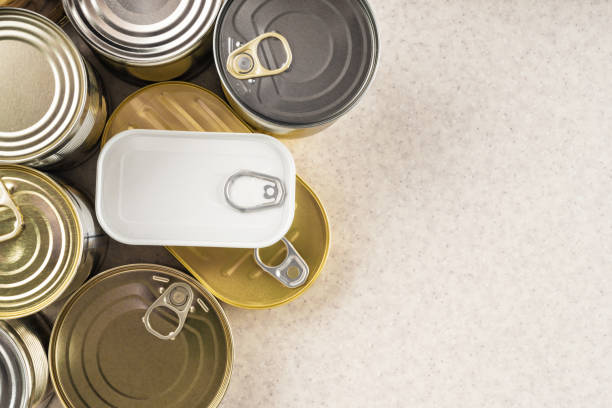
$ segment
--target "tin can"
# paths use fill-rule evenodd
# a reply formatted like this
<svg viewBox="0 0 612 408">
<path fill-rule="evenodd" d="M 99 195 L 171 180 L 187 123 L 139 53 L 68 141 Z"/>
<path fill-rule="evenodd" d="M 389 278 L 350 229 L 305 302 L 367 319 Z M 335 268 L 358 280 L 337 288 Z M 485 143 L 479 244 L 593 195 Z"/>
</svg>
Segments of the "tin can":
<svg viewBox="0 0 612 408">
<path fill-rule="evenodd" d="M 167 248 L 201 284 L 218 298 L 234 306 L 251 309 L 264 309 L 282 305 L 295 299 L 307 291 L 314 283 L 324 267 L 330 246 L 330 227 L 324 207 L 315 193 L 305 181 L 297 176 L 294 221 L 286 236 L 288 244 L 281 242 L 257 252 L 263 265 L 280 265 L 287 253 L 286 246 L 291 245 L 301 256 L 309 270 L 306 280 L 297 287 L 291 288 L 282 284 L 259 265 L 253 249 L 191 247 L 171 247 Z M 210 91 L 193 84 L 178 82 L 168 82 L 148 86 L 137 91 L 125 99 L 111 115 L 104 132 L 103 144 L 116 134 L 129 129 L 169 129 L 216 132 L 250 132 L 250 128 L 237 116 L 223 100 Z"/>
<path fill-rule="evenodd" d="M 377 67 L 379 56 L 379 41 L 374 17 L 366 0 L 338 0 L 331 2 L 324 0 L 281 1 L 267 0 L 228 0 L 221 9 L 214 32 L 213 48 L 215 61 L 224 91 L 232 107 L 255 129 L 274 136 L 298 137 L 313 134 L 330 125 L 355 106 L 371 83 Z"/>
<path fill-rule="evenodd" d="M 0 58 L 3 62 L 0 78 L 1 99 L 0 108 L 0 164 L 24 164 L 35 167 L 54 168 L 66 168 L 79 164 L 89 157 L 96 147 L 107 116 L 106 102 L 101 90 L 99 79 L 68 37 L 58 26 L 47 19 L 31 11 L 11 8 L 1 8 L 0 13 Z"/>
<path fill-rule="evenodd" d="M 49 369 L 46 349 L 48 345 L 50 330 L 48 323 L 39 314 L 22 319 L 7 321 L 0 321 L 0 405 L 4 408 L 43 408 L 52 395 L 52 388 L 49 379 Z"/>
<path fill-rule="evenodd" d="M 59 399 L 68 408 L 112 406 L 118 408 L 150 408 L 217 407 L 228 386 L 233 364 L 233 343 L 228 320 L 217 300 L 192 278 L 176 270 L 164 266 L 140 264 L 124 266 L 108 270 L 89 281 L 70 298 L 58 316 L 51 336 L 49 355 L 51 377 Z"/>
<path fill-rule="evenodd" d="M 107 239 L 98 225 L 93 211 L 87 199 L 75 189 L 39 171 L 18 165 L 0 165 L 0 319 L 20 318 L 40 311 L 56 301 L 64 298 L 80 286 L 100 261 L 106 251 Z"/>
<path fill-rule="evenodd" d="M 138 79 L 148 81 L 161 81 L 195 73 L 204 67 L 206 57 L 211 47 L 214 22 L 223 0 L 133 0 L 128 2 L 117 0 L 62 0 L 68 18 L 82 37 L 105 62 L 115 69 Z"/>
<path fill-rule="evenodd" d="M 0 7 L 11 7 L 28 9 L 40 14 L 48 18 L 54 22 L 61 25 L 65 24 L 66 21 L 61 2 L 61 0 L 0 0 Z"/>
</svg>

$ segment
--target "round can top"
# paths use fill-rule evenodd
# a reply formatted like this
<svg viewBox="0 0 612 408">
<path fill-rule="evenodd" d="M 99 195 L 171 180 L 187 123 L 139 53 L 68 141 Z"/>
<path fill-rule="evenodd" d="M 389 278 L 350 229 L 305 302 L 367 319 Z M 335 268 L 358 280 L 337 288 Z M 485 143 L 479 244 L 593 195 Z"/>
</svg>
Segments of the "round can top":
<svg viewBox="0 0 612 408">
<path fill-rule="evenodd" d="M 126 62 L 139 65 L 154 65 L 171 62 L 184 56 L 199 46 L 202 39 L 212 28 L 223 0 L 63 0 L 66 15 L 85 40 L 97 51 L 109 58 L 122 63 Z"/>
<path fill-rule="evenodd" d="M 371 82 L 378 60 L 378 36 L 373 15 L 365 0 L 336 0 L 332 2 L 325 0 L 278 1 L 273 0 L 228 0 L 221 10 L 215 30 L 214 52 L 217 69 L 227 91 L 240 106 L 266 121 L 291 127 L 306 127 L 319 125 L 334 120 L 353 106 Z"/>
<path fill-rule="evenodd" d="M 10 325 L 5 322 L 0 321 L 0 406 L 4 408 L 21 408 L 28 407 L 30 401 L 32 386 L 32 379 L 29 370 L 29 364 L 26 358 L 25 353 Z"/>
<path fill-rule="evenodd" d="M 217 407 L 229 383 L 233 358 L 233 345 L 228 321 L 218 302 L 192 278 L 174 269 L 156 265 L 129 265 L 107 271 L 91 280 L 73 295 L 58 316 L 51 338 L 49 353 L 51 376 L 59 398 L 68 408 L 104 406 L 142 408 Z"/>
<path fill-rule="evenodd" d="M 0 8 L 0 60 L 2 60 L 2 71 L 0 75 L 0 88 L 2 92 L 0 107 L 0 163 L 24 163 L 47 153 L 64 142 L 74 125 L 80 113 L 85 108 L 87 83 L 86 70 L 83 60 L 75 46 L 63 31 L 49 20 L 31 11 L 11 8 Z"/>
<path fill-rule="evenodd" d="M 82 236 L 81 227 L 74 205 L 64 189 L 52 179 L 39 171 L 16 165 L 0 165 L 0 319 L 23 317 L 39 311 L 61 297 L 77 272 L 82 252 Z"/>
</svg>

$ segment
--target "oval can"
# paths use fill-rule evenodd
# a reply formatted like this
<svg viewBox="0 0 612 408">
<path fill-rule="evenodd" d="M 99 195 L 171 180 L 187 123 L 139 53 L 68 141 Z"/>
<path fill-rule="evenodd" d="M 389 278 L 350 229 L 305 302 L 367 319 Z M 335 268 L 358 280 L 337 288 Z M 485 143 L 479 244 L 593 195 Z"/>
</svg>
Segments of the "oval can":
<svg viewBox="0 0 612 408">
<path fill-rule="evenodd" d="M 65 24 L 66 21 L 61 2 L 61 0 L 0 0 L 0 7 L 9 7 L 22 8 L 30 10 L 40 14 L 48 18 L 54 22 L 61 25 Z"/>
<path fill-rule="evenodd" d="M 296 186 L 296 206 L 294 220 L 286 237 L 292 243 L 308 265 L 310 271 L 305 284 L 297 288 L 287 288 L 262 270 L 256 263 L 252 249 L 189 247 L 166 247 L 202 285 L 218 298 L 234 306 L 251 309 L 262 309 L 280 306 L 297 298 L 313 285 L 324 267 L 330 246 L 330 227 L 324 206 L 309 185 L 298 175 Z M 127 97 L 111 115 L 104 132 L 103 144 L 116 134 L 129 129 L 169 129 L 212 132 L 251 132 L 250 128 L 238 117 L 224 101 L 212 92 L 193 84 L 181 82 L 167 82 L 147 86 Z M 261 251 L 262 261 L 268 265 L 277 265 L 285 252 L 281 242 Z"/>
<path fill-rule="evenodd" d="M 0 84 L 2 91 L 0 107 L 0 164 L 22 164 L 42 168 L 67 168 L 79 164 L 88 158 L 97 146 L 107 115 L 106 103 L 98 77 L 65 33 L 53 22 L 31 11 L 12 8 L 0 8 L 0 58 L 3 62 Z"/>
<path fill-rule="evenodd" d="M 228 320 L 217 300 L 192 278 L 174 269 L 157 265 L 138 264 L 119 267 L 106 271 L 89 281 L 72 296 L 59 314 L 52 333 L 49 350 L 49 357 L 51 377 L 59 399 L 68 408 L 108 406 L 119 408 L 198 408 L 218 406 L 227 388 L 231 374 L 233 359 L 233 343 Z"/>
<path fill-rule="evenodd" d="M 18 165 L 0 165 L 0 319 L 13 319 L 33 314 L 66 297 L 80 286 L 99 263 L 106 250 L 107 238 L 98 225 L 91 205 L 84 195 L 75 189 L 39 171 Z"/>
<path fill-rule="evenodd" d="M 83 38 L 98 55 L 109 65 L 118 71 L 140 80 L 157 82 L 195 73 L 205 67 L 205 61 L 211 47 L 214 23 L 223 0 L 132 0 L 128 2 L 117 0 L 63 0 L 66 15 Z"/>
<path fill-rule="evenodd" d="M 6 321 L 0 321 L 0 405 L 4 408 L 42 408 L 52 395 L 52 388 L 49 379 L 47 352 L 50 330 L 49 325 L 41 315 L 34 315 L 26 318 Z"/>
<path fill-rule="evenodd" d="M 274 136 L 298 137 L 313 134 L 330 125 L 355 106 L 371 83 L 378 65 L 379 43 L 376 25 L 371 9 L 366 0 L 338 0 L 331 2 L 324 0 L 283 1 L 265 0 L 228 0 L 221 9 L 215 28 L 213 46 L 215 62 L 224 91 L 233 108 L 255 129 Z"/>
</svg>

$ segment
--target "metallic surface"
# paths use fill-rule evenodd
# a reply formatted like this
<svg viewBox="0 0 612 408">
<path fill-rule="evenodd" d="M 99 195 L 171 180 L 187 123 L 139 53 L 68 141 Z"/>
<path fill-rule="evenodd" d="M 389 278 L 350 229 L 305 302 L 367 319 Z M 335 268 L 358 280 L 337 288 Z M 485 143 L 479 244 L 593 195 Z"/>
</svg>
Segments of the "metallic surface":
<svg viewBox="0 0 612 408">
<path fill-rule="evenodd" d="M 3 62 L 0 84 L 2 91 L 0 105 L 0 163 L 25 164 L 36 167 L 56 168 L 73 166 L 82 162 L 91 154 L 96 146 L 106 118 L 106 102 L 101 92 L 99 80 L 94 72 L 65 33 L 56 25 L 47 19 L 27 10 L 4 8 L 0 10 L 0 58 Z"/>
<path fill-rule="evenodd" d="M 311 0 L 279 2 L 272 0 L 229 0 L 222 7 L 215 30 L 213 45 L 216 66 L 225 92 L 231 105 L 255 128 L 276 136 L 302 136 L 316 132 L 327 126 L 344 114 L 356 104 L 370 84 L 376 70 L 379 52 L 379 43 L 377 29 L 371 9 L 365 0 L 340 0 L 333 2 L 322 0 Z M 228 58 L 250 41 L 265 32 L 277 32 L 287 39 L 293 58 L 291 68 L 282 74 L 254 79 L 240 79 L 232 70 L 228 71 Z M 266 40 L 259 45 L 258 56 L 270 70 L 279 67 L 289 56 L 280 41 Z"/>
<path fill-rule="evenodd" d="M 66 21 L 61 2 L 61 0 L 0 0 L 0 7 L 11 7 L 28 9 L 40 14 L 61 25 L 63 25 Z"/>
<path fill-rule="evenodd" d="M 262 261 L 259 248 L 254 249 L 254 258 L 259 267 L 288 288 L 297 288 L 305 283 L 309 274 L 309 269 L 308 265 L 288 239 L 282 238 L 281 240 L 285 246 L 286 252 L 285 259 L 279 264 L 275 266 L 271 266 Z"/>
<path fill-rule="evenodd" d="M 13 165 L 0 165 L 0 181 L 9 191 L 15 204 L 24 216 L 24 227 L 22 232 L 13 239 L 0 243 L 0 319 L 7 319 L 23 317 L 37 312 L 74 291 L 87 277 L 105 253 L 107 240 L 97 224 L 91 207 L 83 195 L 72 188 L 55 180 L 41 172 L 21 166 Z M 13 228 L 13 213 L 5 207 L 0 207 L 0 235 Z"/>
<path fill-rule="evenodd" d="M 174 269 L 156 265 L 137 264 L 114 268 L 99 275 L 88 282 L 71 297 L 59 315 L 51 337 L 49 352 L 50 369 L 54 386 L 61 401 L 67 408 L 100 407 L 154 408 L 217 407 L 227 388 L 232 370 L 233 354 L 232 336 L 227 319 L 217 300 L 192 278 Z M 174 341 L 162 340 L 147 331 L 142 319 L 148 309 L 160 295 L 177 283 L 190 287 L 196 298 L 183 327 Z M 151 316 L 151 323 L 158 331 L 167 332 L 177 327 L 178 318 L 169 310 L 159 310 Z M 175 297 L 175 301 L 181 303 L 181 297 Z"/>
<path fill-rule="evenodd" d="M 303 293 L 314 283 L 325 263 L 330 243 L 330 232 L 328 220 L 323 206 L 312 190 L 301 178 L 297 177 L 295 217 L 291 228 L 286 237 L 291 241 L 308 265 L 311 271 L 305 284 L 295 290 L 285 287 L 261 269 L 255 261 L 252 249 L 169 247 L 169 251 L 211 292 L 226 303 L 245 308 L 269 308 L 289 302 Z M 196 85 L 176 82 L 151 85 L 135 92 L 123 101 L 110 117 L 103 138 L 103 143 L 114 135 L 130 128 L 192 130 L 214 132 L 249 132 L 250 130 L 218 96 Z M 262 260 L 269 265 L 276 265 L 281 263 L 285 249 L 284 244 L 280 242 L 271 247 L 261 250 Z"/>
<path fill-rule="evenodd" d="M 282 205 L 285 199 L 286 194 L 286 190 L 281 179 L 276 177 L 248 170 L 242 170 L 229 177 L 225 185 L 224 192 L 226 202 L 235 209 L 241 212 L 251 212 Z M 235 181 L 241 178 L 254 178 L 271 183 L 264 186 L 262 190 L 261 202 L 255 205 L 249 206 L 243 206 L 236 202 L 232 198 L 232 193 Z"/>
<path fill-rule="evenodd" d="M 22 319 L 7 321 L 0 321 L 0 407 L 5 408 L 43 408 L 51 396 L 51 390 L 46 352 L 50 331 L 48 323 L 39 314 Z"/>
<path fill-rule="evenodd" d="M 241 80 L 281 74 L 291 67 L 292 59 L 292 54 L 290 46 L 285 37 L 278 33 L 274 32 L 268 32 L 260 35 L 234 50 L 227 58 L 226 70 L 233 77 Z M 285 54 L 285 60 L 278 68 L 272 69 L 268 69 L 260 60 L 258 54 L 258 49 L 263 40 L 274 38 L 280 41 Z"/>
<path fill-rule="evenodd" d="M 211 45 L 213 26 L 223 0 L 135 0 L 127 2 L 120 0 L 63 0 L 67 16 L 79 33 L 96 52 L 113 67 L 141 80 L 152 81 L 161 81 L 174 78 L 203 67 L 203 60 Z"/>
</svg>

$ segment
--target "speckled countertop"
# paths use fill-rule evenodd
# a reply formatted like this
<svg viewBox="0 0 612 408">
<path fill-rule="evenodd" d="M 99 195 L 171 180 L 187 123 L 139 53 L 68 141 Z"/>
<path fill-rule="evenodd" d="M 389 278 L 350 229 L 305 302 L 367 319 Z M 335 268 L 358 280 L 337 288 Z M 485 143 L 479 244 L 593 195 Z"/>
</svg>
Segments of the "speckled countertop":
<svg viewBox="0 0 612 408">
<path fill-rule="evenodd" d="M 273 311 L 248 311 L 226 307 L 235 334 L 236 360 L 233 378 L 222 407 L 385 407 L 457 408 L 461 407 L 608 408 L 612 406 L 612 15 L 611 1 L 516 1 L 500 0 L 440 1 L 372 0 L 382 34 L 383 54 L 376 82 L 360 105 L 336 125 L 314 137 L 287 142 L 296 159 L 298 172 L 316 190 L 328 210 L 334 236 L 328 264 L 317 283 L 299 300 Z M 141 260 L 179 266 L 164 250 L 113 245 L 105 267 Z M 95 159 L 64 177 L 92 192 Z M 112 88 L 112 106 L 136 88 L 118 81 Z M 211 67 L 194 82 L 220 91 Z"/>
</svg>

